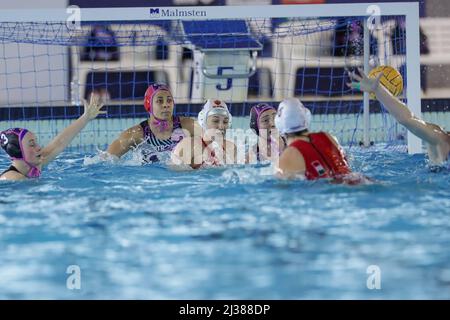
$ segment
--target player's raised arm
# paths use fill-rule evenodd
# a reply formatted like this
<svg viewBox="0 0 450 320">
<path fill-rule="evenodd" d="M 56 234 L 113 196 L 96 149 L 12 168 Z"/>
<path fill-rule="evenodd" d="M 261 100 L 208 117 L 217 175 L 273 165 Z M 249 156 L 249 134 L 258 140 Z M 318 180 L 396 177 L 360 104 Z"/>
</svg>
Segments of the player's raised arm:
<svg viewBox="0 0 450 320">
<path fill-rule="evenodd" d="M 364 73 L 362 69 L 358 69 L 359 75 L 355 72 L 348 72 L 349 76 L 352 82 L 347 84 L 350 88 L 357 89 L 364 92 L 374 93 L 377 99 L 399 123 L 403 125 L 414 134 L 428 143 L 433 145 L 437 145 L 445 138 L 446 134 L 441 128 L 433 124 L 428 123 L 415 116 L 404 103 L 394 96 L 390 91 L 380 84 L 380 78 L 384 75 L 381 73 L 375 78 L 370 78 Z"/>
</svg>

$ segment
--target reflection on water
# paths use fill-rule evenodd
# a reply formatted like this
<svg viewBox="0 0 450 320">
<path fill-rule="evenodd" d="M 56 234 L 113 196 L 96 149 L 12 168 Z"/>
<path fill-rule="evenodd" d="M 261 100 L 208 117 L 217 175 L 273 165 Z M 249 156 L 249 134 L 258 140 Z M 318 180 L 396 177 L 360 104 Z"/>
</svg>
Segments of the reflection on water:
<svg viewBox="0 0 450 320">
<path fill-rule="evenodd" d="M 170 171 L 162 165 L 136 165 L 133 158 L 116 163 L 74 153 L 67 153 L 49 166 L 40 180 L 16 183 L 0 182 L 0 298 L 53 298 L 86 299 L 96 298 L 189 299 L 289 299 L 316 298 L 334 299 L 409 298 L 450 298 L 450 174 L 448 170 L 430 172 L 423 157 L 382 151 L 360 152 L 353 150 L 352 165 L 356 170 L 377 180 L 376 184 L 353 187 L 306 181 L 279 181 L 271 177 L 271 167 L 265 165 L 179 172 Z M 369 290 L 366 285 L 367 269 L 370 265 L 380 266 L 382 290 Z M 72 264 L 81 268 L 81 290 L 66 289 L 67 269 Z M 0 167 L 7 166 L 6 158 L 1 157 Z"/>
</svg>

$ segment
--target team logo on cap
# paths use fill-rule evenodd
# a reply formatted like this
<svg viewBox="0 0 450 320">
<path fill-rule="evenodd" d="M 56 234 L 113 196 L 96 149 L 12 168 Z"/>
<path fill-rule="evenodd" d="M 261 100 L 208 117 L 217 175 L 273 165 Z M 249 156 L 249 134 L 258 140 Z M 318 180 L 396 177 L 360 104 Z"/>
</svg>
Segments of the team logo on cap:
<svg viewBox="0 0 450 320">
<path fill-rule="evenodd" d="M 6 135 L 5 134 L 1 134 L 0 139 L 0 144 L 3 146 L 7 145 L 9 141 Z"/>
<path fill-rule="evenodd" d="M 221 107 L 222 102 L 219 100 L 215 100 L 214 103 L 215 105 L 212 107 Z"/>
</svg>

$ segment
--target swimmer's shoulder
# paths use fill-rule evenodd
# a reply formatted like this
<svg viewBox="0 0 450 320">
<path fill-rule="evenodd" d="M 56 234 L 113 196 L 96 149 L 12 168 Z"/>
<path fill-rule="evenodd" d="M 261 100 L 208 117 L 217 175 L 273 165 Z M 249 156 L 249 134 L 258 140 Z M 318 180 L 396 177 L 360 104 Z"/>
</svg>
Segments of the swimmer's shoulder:
<svg viewBox="0 0 450 320">
<path fill-rule="evenodd" d="M 201 129 L 200 127 L 194 119 L 190 117 L 180 116 L 179 118 L 180 120 L 181 128 L 188 131 L 191 136 L 198 135 L 202 134 L 201 133 Z"/>
<path fill-rule="evenodd" d="M 182 126 L 183 127 L 191 125 L 193 125 L 194 121 L 194 119 L 189 117 L 184 116 L 180 116 L 179 118 Z"/>
<path fill-rule="evenodd" d="M 138 124 L 121 132 L 120 136 L 110 144 L 107 151 L 109 154 L 120 158 L 122 156 L 126 153 L 133 147 L 135 147 L 141 143 L 144 139 L 144 135 L 143 130 L 140 124 Z"/>
<path fill-rule="evenodd" d="M 438 155 L 439 154 L 442 161 L 443 162 L 445 162 L 450 161 L 450 136 L 449 134 L 445 134 L 447 135 L 443 136 L 442 140 L 436 147 Z"/>
<path fill-rule="evenodd" d="M 281 156 L 282 157 L 286 159 L 295 159 L 299 158 L 299 157 L 303 159 L 303 156 L 301 152 L 296 148 L 292 146 L 287 146 L 283 152 Z"/>
<path fill-rule="evenodd" d="M 304 170 L 305 166 L 305 162 L 304 158 L 302 154 L 297 148 L 290 146 L 288 146 L 283 152 L 280 157 L 279 159 L 280 167 L 284 167 L 288 168 L 292 170 Z"/>
<path fill-rule="evenodd" d="M 449 149 L 450 151 L 450 132 L 444 132 L 443 137 L 443 144 L 447 146 Z"/>
<path fill-rule="evenodd" d="M 444 149 L 450 148 L 450 133 L 446 131 L 445 130 L 444 128 L 436 124 L 426 122 L 426 126 L 429 132 L 428 133 L 431 137 L 431 138 L 427 140 L 427 141 L 429 145 L 433 145 L 437 147 L 441 150 L 446 150 Z"/>
<path fill-rule="evenodd" d="M 121 137 L 123 139 L 133 140 L 137 142 L 141 142 L 141 141 L 144 137 L 144 133 L 141 125 L 139 124 L 129 128 L 122 132 Z"/>
<path fill-rule="evenodd" d="M 200 138 L 196 137 L 192 137 L 188 136 L 188 137 L 183 138 L 176 146 L 173 151 L 173 153 L 180 155 L 181 155 L 186 148 L 192 148 L 194 147 L 196 143 L 201 145 L 201 141 Z"/>
<path fill-rule="evenodd" d="M 277 169 L 277 176 L 287 178 L 293 177 L 293 175 L 304 174 L 306 167 L 304 158 L 301 152 L 296 148 L 289 146 L 282 152 L 279 158 Z"/>
<path fill-rule="evenodd" d="M 10 180 L 14 181 L 25 180 L 28 178 L 26 177 L 20 173 L 12 170 L 6 172 L 0 176 L 0 180 Z"/>
</svg>

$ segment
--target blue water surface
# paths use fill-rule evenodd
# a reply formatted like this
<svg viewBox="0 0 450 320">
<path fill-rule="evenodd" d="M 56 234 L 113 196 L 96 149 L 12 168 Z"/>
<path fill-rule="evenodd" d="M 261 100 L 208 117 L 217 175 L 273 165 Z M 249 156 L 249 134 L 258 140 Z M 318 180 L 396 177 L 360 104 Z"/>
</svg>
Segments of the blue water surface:
<svg viewBox="0 0 450 320">
<path fill-rule="evenodd" d="M 66 152 L 44 170 L 43 177 L 37 180 L 0 183 L 0 299 L 317 299 L 450 299 L 450 170 L 429 171 L 424 156 L 374 149 L 367 151 L 352 149 L 352 168 L 377 180 L 375 184 L 358 186 L 332 185 L 325 182 L 280 181 L 270 176 L 271 168 L 266 165 L 245 166 L 184 172 L 174 172 L 161 165 L 135 165 L 129 162 L 117 164 L 102 162 L 87 165 L 84 153 Z M 67 289 L 67 267 L 77 265 L 81 272 L 81 289 Z M 380 269 L 380 289 L 369 289 L 367 283 L 373 276 L 367 273 L 369 265 Z M 8 166 L 8 160 L 1 156 L 0 169 Z"/>
</svg>

